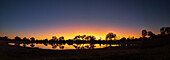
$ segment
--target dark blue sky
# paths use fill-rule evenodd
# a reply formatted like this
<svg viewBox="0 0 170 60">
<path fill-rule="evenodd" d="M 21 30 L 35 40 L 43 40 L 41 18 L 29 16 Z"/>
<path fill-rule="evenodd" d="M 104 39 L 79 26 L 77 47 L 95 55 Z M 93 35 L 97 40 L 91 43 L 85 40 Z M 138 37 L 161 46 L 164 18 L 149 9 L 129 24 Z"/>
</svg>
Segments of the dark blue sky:
<svg viewBox="0 0 170 60">
<path fill-rule="evenodd" d="M 0 34 L 1 36 L 8 35 L 22 34 L 25 32 L 35 32 L 40 31 L 44 29 L 50 29 L 48 30 L 44 30 L 47 31 L 56 29 L 55 33 L 57 33 L 57 29 L 63 29 L 61 28 L 70 26 L 78 28 L 82 26 L 88 26 L 85 28 L 91 27 L 95 28 L 96 27 L 105 29 L 105 27 L 111 28 L 119 30 L 124 29 L 130 29 L 134 31 L 127 31 L 130 32 L 140 32 L 141 29 L 146 29 L 151 30 L 156 33 L 159 33 L 159 28 L 163 27 L 164 26 L 170 26 L 170 0 L 1 0 L 0 3 L 0 21 L 1 19 L 0 25 L 1 31 L 0 29 Z M 18 33 L 21 32 L 23 33 Z"/>
</svg>

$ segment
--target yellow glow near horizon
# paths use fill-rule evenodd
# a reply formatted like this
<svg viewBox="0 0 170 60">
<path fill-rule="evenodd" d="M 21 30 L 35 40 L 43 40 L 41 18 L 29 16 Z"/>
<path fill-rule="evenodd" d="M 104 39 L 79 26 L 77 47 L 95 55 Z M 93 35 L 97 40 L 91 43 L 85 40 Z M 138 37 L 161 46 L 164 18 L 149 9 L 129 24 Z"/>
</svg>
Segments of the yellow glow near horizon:
<svg viewBox="0 0 170 60">
<path fill-rule="evenodd" d="M 92 32 L 94 33 L 90 32 L 86 32 L 88 33 L 69 33 L 57 34 L 53 33 L 55 34 L 50 34 L 46 33 L 48 34 L 42 34 L 44 33 L 40 34 L 34 35 L 29 36 L 31 35 L 25 36 L 18 36 L 22 38 L 25 37 L 29 38 L 34 37 L 38 40 L 42 40 L 48 38 L 46 39 L 50 39 L 53 37 L 51 36 L 56 36 L 58 39 L 60 36 L 64 36 L 65 40 L 71 39 L 75 39 L 73 38 L 78 35 L 83 36 L 81 35 L 91 36 L 95 36 L 97 41 L 98 39 L 102 38 L 100 39 L 105 40 L 106 35 L 110 32 L 101 33 L 99 32 Z M 119 39 L 123 37 L 124 37 L 128 38 L 129 36 L 118 34 L 117 33 L 117 37 L 120 37 L 116 39 Z M 135 36 L 133 37 L 137 38 L 140 36 Z M 16 36 L 12 37 L 10 38 L 12 39 Z M 132 36 L 131 35 L 131 37 L 132 37 Z"/>
<path fill-rule="evenodd" d="M 46 39 L 50 39 L 53 37 L 51 36 L 56 36 L 58 39 L 61 35 L 62 37 L 63 35 L 66 40 L 69 39 L 73 39 L 75 36 L 80 35 L 84 35 L 88 36 L 90 35 L 95 36 L 97 40 L 101 38 L 103 39 L 101 40 L 104 40 L 106 36 L 109 32 L 111 32 L 117 35 L 118 36 L 120 37 L 118 38 L 126 37 L 126 38 L 134 36 L 136 38 L 140 37 L 141 34 L 140 33 L 142 32 L 126 28 L 123 28 L 115 27 L 115 29 L 110 27 L 105 27 L 99 26 L 101 27 L 93 26 L 68 26 L 70 27 L 65 27 L 58 29 L 60 28 L 52 28 L 44 29 L 32 30 L 34 29 L 30 30 L 29 30 L 25 32 L 19 32 L 9 33 L 5 35 L 0 35 L 3 36 L 10 36 L 8 37 L 12 39 L 16 36 L 18 36 L 22 38 L 24 37 L 31 38 L 29 37 L 34 37 L 39 40 L 45 39 L 48 38 Z"/>
</svg>

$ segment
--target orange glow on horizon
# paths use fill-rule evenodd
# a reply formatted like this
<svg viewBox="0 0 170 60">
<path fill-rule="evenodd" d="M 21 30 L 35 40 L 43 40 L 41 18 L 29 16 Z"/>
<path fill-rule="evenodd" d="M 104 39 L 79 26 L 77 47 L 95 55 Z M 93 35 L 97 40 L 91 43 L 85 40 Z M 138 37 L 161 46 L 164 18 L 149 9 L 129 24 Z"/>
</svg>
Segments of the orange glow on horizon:
<svg viewBox="0 0 170 60">
<path fill-rule="evenodd" d="M 104 40 L 106 36 L 109 32 L 111 32 L 117 35 L 118 37 L 119 35 L 119 39 L 123 37 L 127 37 L 126 38 L 134 36 L 134 38 L 136 38 L 140 37 L 141 33 L 140 35 L 141 32 L 130 29 L 125 28 L 113 27 L 115 28 L 111 27 L 97 26 L 66 26 L 68 27 L 56 28 L 52 27 L 52 28 L 45 29 L 41 28 L 43 29 L 33 30 L 34 29 L 30 30 L 29 30 L 25 32 L 21 32 L 17 33 L 18 32 L 13 33 L 9 33 L 9 34 L 5 36 L 10 36 L 8 37 L 13 39 L 16 36 L 18 36 L 22 38 L 24 37 L 31 38 L 29 37 L 34 37 L 39 40 L 45 39 L 48 38 L 46 39 L 50 39 L 53 37 L 51 36 L 56 36 L 58 39 L 61 35 L 62 37 L 63 35 L 66 40 L 69 39 L 73 39 L 75 36 L 80 35 L 84 35 L 88 36 L 91 35 L 96 37 L 96 40 L 100 39 L 101 37 L 103 41 Z"/>
</svg>

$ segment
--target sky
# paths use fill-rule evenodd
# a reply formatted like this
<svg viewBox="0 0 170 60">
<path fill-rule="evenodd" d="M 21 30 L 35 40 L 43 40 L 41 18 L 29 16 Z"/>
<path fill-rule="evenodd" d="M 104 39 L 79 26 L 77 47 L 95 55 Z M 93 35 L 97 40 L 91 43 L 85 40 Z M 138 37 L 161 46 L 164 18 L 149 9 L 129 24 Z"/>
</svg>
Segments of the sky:
<svg viewBox="0 0 170 60">
<path fill-rule="evenodd" d="M 100 38 L 105 39 L 106 34 L 110 32 L 112 32 L 118 36 L 121 37 L 132 37 L 132 36 L 136 37 L 136 38 L 141 36 L 141 31 L 144 29 L 151 31 L 156 34 L 160 33 L 159 30 L 162 27 L 166 26 L 170 26 L 170 4 L 170 0 L 0 0 L 0 36 L 8 36 L 9 38 L 13 38 L 16 36 L 22 37 L 20 38 L 26 37 L 31 38 L 29 37 L 34 37 L 37 39 L 43 39 L 47 38 L 49 39 L 53 36 L 58 36 L 56 37 L 64 36 L 66 40 L 67 39 L 72 39 L 74 36 L 79 35 L 94 35 L 98 39 Z"/>
</svg>

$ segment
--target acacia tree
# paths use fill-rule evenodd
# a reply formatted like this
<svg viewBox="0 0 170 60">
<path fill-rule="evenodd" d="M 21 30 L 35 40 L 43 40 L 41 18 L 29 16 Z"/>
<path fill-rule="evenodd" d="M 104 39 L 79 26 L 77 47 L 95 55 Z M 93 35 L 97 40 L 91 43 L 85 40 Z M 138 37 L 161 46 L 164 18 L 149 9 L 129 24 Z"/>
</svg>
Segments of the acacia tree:
<svg viewBox="0 0 170 60">
<path fill-rule="evenodd" d="M 95 41 L 96 37 L 94 36 L 90 36 L 90 41 Z"/>
<path fill-rule="evenodd" d="M 166 35 L 170 34 L 170 27 L 163 27 L 160 29 L 161 35 Z"/>
<path fill-rule="evenodd" d="M 153 37 L 156 35 L 150 31 L 148 31 L 148 36 Z"/>
<path fill-rule="evenodd" d="M 57 37 L 56 36 L 52 36 L 52 40 L 57 41 L 58 41 Z"/>
<path fill-rule="evenodd" d="M 116 35 L 117 34 L 113 34 L 113 37 L 115 41 Z"/>
<path fill-rule="evenodd" d="M 15 39 L 16 41 L 20 41 L 22 39 L 20 37 L 16 36 Z"/>
<path fill-rule="evenodd" d="M 163 27 L 160 29 L 161 35 L 165 35 L 165 27 Z"/>
<path fill-rule="evenodd" d="M 60 38 L 59 36 L 59 39 L 60 41 L 65 39 L 64 38 L 62 35 Z"/>
<path fill-rule="evenodd" d="M 85 40 L 86 35 L 82 35 L 84 36 L 80 36 L 82 40 Z"/>
<path fill-rule="evenodd" d="M 7 40 L 8 38 L 9 37 L 6 36 L 2 37 L 2 39 Z"/>
<path fill-rule="evenodd" d="M 113 37 L 115 40 L 116 34 L 110 33 L 109 32 L 106 36 L 106 40 L 109 40 L 107 39 L 112 40 Z"/>
<path fill-rule="evenodd" d="M 167 35 L 170 34 L 170 27 L 166 27 L 165 30 L 165 32 Z"/>
<path fill-rule="evenodd" d="M 147 30 L 142 30 L 142 35 L 144 39 L 147 34 Z"/>
<path fill-rule="evenodd" d="M 127 38 L 123 37 L 119 40 L 121 41 L 125 41 L 126 39 Z"/>
<path fill-rule="evenodd" d="M 75 36 L 74 40 L 80 40 L 81 36 L 79 35 L 77 36 Z"/>
<path fill-rule="evenodd" d="M 26 41 L 29 40 L 25 37 L 24 36 L 23 41 Z"/>
<path fill-rule="evenodd" d="M 44 39 L 44 42 L 48 42 L 48 39 Z"/>
<path fill-rule="evenodd" d="M 35 41 L 35 38 L 33 37 L 29 38 L 32 40 L 30 41 Z"/>
<path fill-rule="evenodd" d="M 87 36 L 85 37 L 86 41 L 90 40 L 91 36 Z"/>
<path fill-rule="evenodd" d="M 96 39 L 96 37 L 94 36 L 87 36 L 85 37 L 86 41 L 90 41 L 88 40 L 92 41 L 95 41 Z"/>
</svg>

